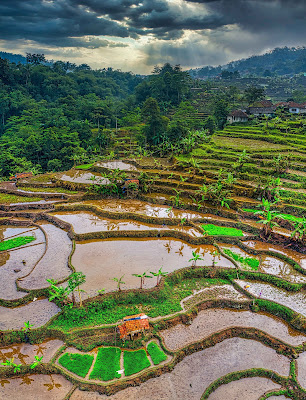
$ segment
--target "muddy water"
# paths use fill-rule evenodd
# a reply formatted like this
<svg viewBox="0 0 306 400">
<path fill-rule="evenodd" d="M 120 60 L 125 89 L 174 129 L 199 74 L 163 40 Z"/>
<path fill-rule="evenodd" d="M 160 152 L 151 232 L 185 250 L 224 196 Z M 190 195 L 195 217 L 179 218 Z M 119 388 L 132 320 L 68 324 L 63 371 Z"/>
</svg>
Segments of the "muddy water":
<svg viewBox="0 0 306 400">
<path fill-rule="evenodd" d="M 20 228 L 16 227 L 0 227 L 0 237 L 8 237 L 17 235 L 20 236 L 29 236 L 34 235 L 37 239 L 30 243 L 30 247 L 21 247 L 15 250 L 0 253 L 0 298 L 10 300 L 23 297 L 27 294 L 16 290 L 16 279 L 30 272 L 35 264 L 43 254 L 45 250 L 45 238 L 43 232 L 39 229 L 35 227 Z"/>
<path fill-rule="evenodd" d="M 117 212 L 129 212 L 133 213 L 142 214 L 148 216 L 163 218 L 183 218 L 192 219 L 205 218 L 206 214 L 178 209 L 172 208 L 168 206 L 158 205 L 151 204 L 151 203 L 138 200 L 106 199 L 101 200 L 90 200 L 82 202 L 82 204 L 90 204 L 98 207 L 108 211 Z"/>
<path fill-rule="evenodd" d="M 306 255 L 301 254 L 297 252 L 283 247 L 279 245 L 274 245 L 257 241 L 247 241 L 243 243 L 248 246 L 257 250 L 268 250 L 278 252 L 287 256 L 291 258 L 295 261 L 298 262 L 306 271 Z"/>
<path fill-rule="evenodd" d="M 306 275 L 303 275 L 298 272 L 289 264 L 284 261 L 277 258 L 271 256 L 263 255 L 256 256 L 248 253 L 242 250 L 237 246 L 230 245 L 226 244 L 222 244 L 222 249 L 229 249 L 234 252 L 239 254 L 244 257 L 248 257 L 255 258 L 260 261 L 259 270 L 257 271 L 275 275 L 285 279 L 291 282 L 298 283 L 306 283 Z M 251 269 L 246 266 L 238 263 L 243 269 Z"/>
<path fill-rule="evenodd" d="M 67 171 L 63 174 L 58 174 L 57 178 L 63 181 L 67 181 L 76 183 L 91 184 L 109 184 L 109 180 L 105 178 L 100 174 L 97 173 L 93 174 L 93 173 L 80 170 L 75 170 L 71 169 L 73 170 Z"/>
<path fill-rule="evenodd" d="M 222 309 L 209 309 L 200 312 L 189 326 L 179 324 L 167 330 L 161 331 L 160 334 L 164 337 L 166 346 L 171 350 L 175 351 L 191 343 L 205 338 L 216 332 L 232 327 L 253 327 L 261 330 L 275 337 L 295 346 L 301 344 L 306 340 L 306 336 L 290 329 L 289 325 L 277 318 L 259 313 L 253 313 L 249 311 L 237 311 Z"/>
<path fill-rule="evenodd" d="M 47 323 L 53 316 L 57 314 L 61 310 L 53 303 L 48 301 L 48 299 L 44 299 L 40 300 L 37 300 L 26 305 L 13 308 L 0 307 L 0 330 L 20 329 L 24 326 L 24 322 L 29 321 L 34 325 L 33 328 L 39 327 Z"/>
<path fill-rule="evenodd" d="M 48 244 L 46 252 L 43 258 L 39 262 L 31 273 L 20 281 L 20 285 L 22 288 L 35 289 L 46 287 L 50 284 L 46 283 L 46 279 L 51 279 L 60 280 L 69 276 L 71 272 L 70 268 L 68 266 L 68 258 L 72 248 L 72 244 L 66 232 L 48 223 L 44 223 L 40 226 L 45 230 L 48 240 Z"/>
<path fill-rule="evenodd" d="M 281 386 L 268 379 L 264 378 L 259 378 L 248 378 L 242 379 L 238 381 L 231 382 L 220 387 L 209 396 L 208 400 L 244 400 L 242 399 L 251 400 L 257 400 L 265 393 L 274 390 L 281 389 Z"/>
<path fill-rule="evenodd" d="M 281 355 L 279 355 L 273 350 L 256 341 L 237 338 L 232 338 L 219 343 L 212 347 L 186 357 L 177 365 L 171 373 L 167 373 L 157 378 L 151 379 L 139 386 L 131 387 L 119 392 L 112 396 L 112 400 L 154 400 L 158 399 L 171 400 L 199 400 L 207 387 L 217 379 L 231 372 L 253 368 L 265 368 L 273 370 L 282 375 L 288 376 L 289 372 L 289 359 Z M 107 396 L 84 392 L 76 390 L 70 400 L 108 400 Z M 243 396 L 242 400 L 248 400 L 248 398 Z"/>
<path fill-rule="evenodd" d="M 239 280 L 235 281 L 241 286 L 244 287 L 247 285 L 251 286 L 245 290 L 258 297 L 274 301 L 278 303 L 286 306 L 297 312 L 302 314 L 306 317 L 306 296 L 305 292 L 291 293 L 279 288 L 277 288 L 269 284 L 264 283 L 252 282 Z"/>
<path fill-rule="evenodd" d="M 0 363 L 4 362 L 8 359 L 14 358 L 14 362 L 17 364 L 32 364 L 35 360 L 35 356 L 39 357 L 43 356 L 43 362 L 46 363 L 51 361 L 57 350 L 65 343 L 59 340 L 49 340 L 39 344 L 34 345 L 27 343 L 17 344 L 12 346 L 0 347 Z"/>
<path fill-rule="evenodd" d="M 15 400 L 19 399 L 26 400 L 63 400 L 73 386 L 70 382 L 60 375 L 42 375 L 30 374 L 20 378 L 0 379 L 0 398 L 10 400 Z"/>
<path fill-rule="evenodd" d="M 301 354 L 300 355 L 297 360 L 298 371 L 297 376 L 298 381 L 302 387 L 306 389 L 306 352 L 305 352 Z"/>
<path fill-rule="evenodd" d="M 194 228 L 186 226 L 171 226 L 163 225 L 147 224 L 135 221 L 122 219 L 118 220 L 103 218 L 88 212 L 61 212 L 52 215 L 68 223 L 72 224 L 74 231 L 79 234 L 91 232 L 106 231 L 138 230 L 147 230 L 156 229 L 160 230 L 171 229 L 180 231 L 196 237 L 202 236 L 202 234 Z"/>
<path fill-rule="evenodd" d="M 188 260 L 192 258 L 192 251 L 198 250 L 204 261 L 198 261 L 197 265 L 212 265 L 212 256 L 210 253 L 216 249 L 211 245 L 194 246 L 182 241 L 174 239 L 151 239 L 132 239 L 93 241 L 78 242 L 72 259 L 72 263 L 75 267 L 77 271 L 82 271 L 86 276 L 86 282 L 82 287 L 87 293 L 89 297 L 95 295 L 97 290 L 104 288 L 108 291 L 116 290 L 116 284 L 111 278 L 124 276 L 123 280 L 126 284 L 122 286 L 123 289 L 139 287 L 140 279 L 131 274 L 140 274 L 146 271 L 156 271 L 162 267 L 164 271 L 169 272 L 192 265 Z M 232 265 L 227 259 L 220 257 L 217 261 L 219 265 L 231 267 Z M 156 279 L 146 279 L 144 288 L 155 287 Z"/>
<path fill-rule="evenodd" d="M 113 160 L 115 161 L 102 162 L 95 164 L 98 166 L 109 169 L 119 169 L 125 171 L 136 171 L 137 169 L 137 167 L 131 164 L 118 160 Z"/>
</svg>

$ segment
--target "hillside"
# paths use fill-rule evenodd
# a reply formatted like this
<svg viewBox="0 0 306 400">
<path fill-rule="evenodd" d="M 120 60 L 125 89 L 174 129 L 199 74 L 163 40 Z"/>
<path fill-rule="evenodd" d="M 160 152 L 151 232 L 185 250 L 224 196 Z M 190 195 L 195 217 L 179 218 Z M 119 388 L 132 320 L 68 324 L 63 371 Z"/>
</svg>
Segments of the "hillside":
<svg viewBox="0 0 306 400">
<path fill-rule="evenodd" d="M 297 74 L 306 72 L 306 47 L 297 48 L 293 47 L 291 48 L 285 47 L 283 48 L 277 48 L 262 55 L 255 55 L 248 58 L 231 62 L 225 65 L 216 67 L 208 66 L 190 70 L 191 75 L 196 78 L 213 77 L 218 75 L 223 71 L 237 71 L 243 76 L 252 74 L 258 76 L 263 76 Z"/>
</svg>

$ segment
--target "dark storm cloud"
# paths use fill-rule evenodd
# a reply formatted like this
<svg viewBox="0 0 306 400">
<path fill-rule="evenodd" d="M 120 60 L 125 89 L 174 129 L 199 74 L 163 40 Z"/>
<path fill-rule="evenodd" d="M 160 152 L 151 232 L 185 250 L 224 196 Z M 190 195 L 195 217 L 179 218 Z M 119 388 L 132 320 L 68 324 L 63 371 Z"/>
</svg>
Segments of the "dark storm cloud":
<svg viewBox="0 0 306 400">
<path fill-rule="evenodd" d="M 306 0 L 185 0 L 179 1 L 157 0 L 0 0 L 0 40 L 30 40 L 42 44 L 65 47 L 76 47 L 95 48 L 116 45 L 94 36 L 110 36 L 124 38 L 130 37 L 136 39 L 142 36 L 151 35 L 158 39 L 175 40 L 181 38 L 185 31 L 196 31 L 204 35 L 209 31 L 212 39 L 217 43 L 226 34 L 222 31 L 229 26 L 238 26 L 241 32 L 247 33 L 255 36 L 264 34 L 269 35 L 271 45 L 280 43 L 284 40 L 293 41 L 305 37 Z M 269 45 L 267 38 L 264 38 L 265 45 Z M 212 36 L 211 32 L 216 32 L 216 37 Z M 89 35 L 91 39 L 82 39 Z M 125 46 L 119 42 L 118 46 Z"/>
</svg>

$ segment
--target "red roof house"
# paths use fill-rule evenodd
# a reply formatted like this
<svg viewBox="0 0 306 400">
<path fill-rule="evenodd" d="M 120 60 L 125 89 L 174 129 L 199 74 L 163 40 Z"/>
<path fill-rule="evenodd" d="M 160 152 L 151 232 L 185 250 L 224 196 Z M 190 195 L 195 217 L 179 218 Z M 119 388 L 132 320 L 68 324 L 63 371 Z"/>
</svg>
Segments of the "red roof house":
<svg viewBox="0 0 306 400">
<path fill-rule="evenodd" d="M 150 329 L 148 316 L 143 313 L 135 315 L 124 317 L 123 319 L 123 323 L 117 327 L 120 335 L 120 339 L 125 339 L 129 335 L 133 336 L 135 334 L 141 332 L 145 330 Z"/>
</svg>

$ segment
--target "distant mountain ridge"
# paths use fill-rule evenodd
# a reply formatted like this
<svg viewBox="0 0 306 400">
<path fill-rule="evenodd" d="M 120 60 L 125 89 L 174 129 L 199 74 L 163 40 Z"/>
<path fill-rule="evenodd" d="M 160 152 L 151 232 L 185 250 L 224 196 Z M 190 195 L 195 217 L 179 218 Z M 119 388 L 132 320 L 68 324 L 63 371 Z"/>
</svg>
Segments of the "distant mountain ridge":
<svg viewBox="0 0 306 400">
<path fill-rule="evenodd" d="M 26 57 L 20 54 L 17 54 L 0 51 L 0 58 L 9 60 L 9 61 L 17 64 L 18 63 L 26 64 Z"/>
<path fill-rule="evenodd" d="M 192 69 L 189 71 L 192 76 L 196 78 L 214 77 L 225 71 L 237 71 L 243 76 L 252 74 L 258 76 L 286 75 L 302 73 L 306 73 L 306 47 L 297 47 L 299 48 L 291 47 L 285 47 L 281 48 L 277 48 L 262 55 L 257 55 L 244 59 L 234 61 L 222 66 L 215 67 L 211 66 L 207 66 L 200 68 Z"/>
</svg>

